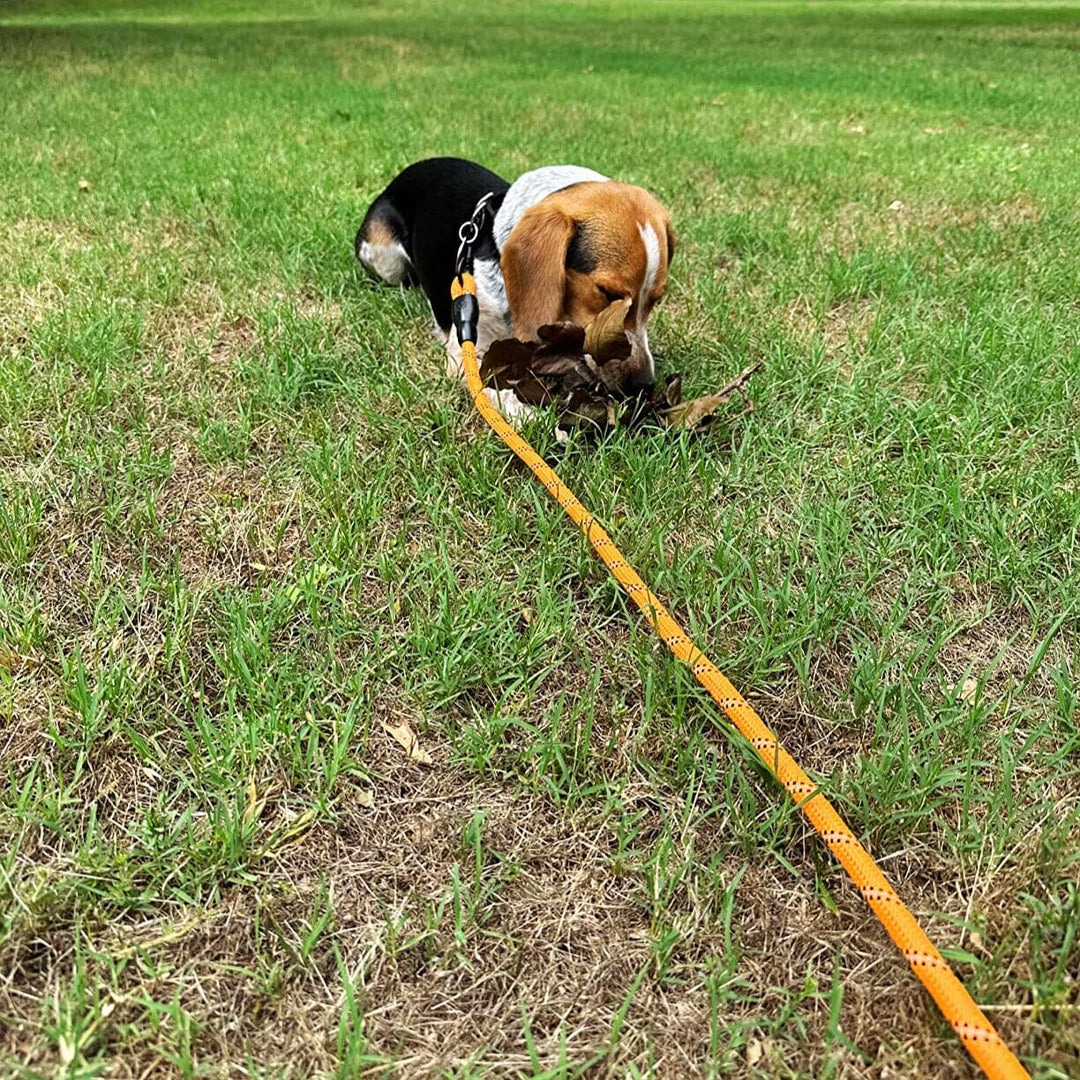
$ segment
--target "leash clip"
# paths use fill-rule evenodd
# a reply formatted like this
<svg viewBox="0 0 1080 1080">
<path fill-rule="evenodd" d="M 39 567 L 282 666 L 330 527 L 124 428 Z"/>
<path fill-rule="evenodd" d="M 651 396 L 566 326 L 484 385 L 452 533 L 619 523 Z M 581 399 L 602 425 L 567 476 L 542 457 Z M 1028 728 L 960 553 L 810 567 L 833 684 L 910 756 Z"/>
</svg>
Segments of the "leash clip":
<svg viewBox="0 0 1080 1080">
<path fill-rule="evenodd" d="M 494 192 L 487 192 L 478 202 L 470 218 L 459 227 L 459 238 L 460 242 L 455 261 L 455 273 L 459 278 L 463 272 L 471 272 L 473 263 L 472 248 L 479 238 L 482 224 L 490 212 L 489 202 L 494 196 Z"/>
<path fill-rule="evenodd" d="M 470 342 L 477 343 L 480 310 L 476 294 L 476 284 L 472 276 L 473 268 L 473 246 L 479 238 L 482 225 L 491 212 L 489 203 L 494 193 L 489 191 L 478 202 L 470 218 L 461 225 L 459 231 L 460 244 L 457 253 L 455 267 L 455 278 L 452 288 L 452 317 L 460 343 Z"/>
</svg>

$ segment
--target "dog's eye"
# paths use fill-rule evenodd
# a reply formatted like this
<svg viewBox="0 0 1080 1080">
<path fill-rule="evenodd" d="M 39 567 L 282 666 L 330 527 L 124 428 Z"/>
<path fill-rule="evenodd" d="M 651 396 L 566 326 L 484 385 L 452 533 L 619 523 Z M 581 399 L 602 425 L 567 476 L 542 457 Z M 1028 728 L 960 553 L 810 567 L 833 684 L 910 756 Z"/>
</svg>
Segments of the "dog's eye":
<svg viewBox="0 0 1080 1080">
<path fill-rule="evenodd" d="M 611 304 L 623 299 L 624 297 L 618 293 L 598 285 L 597 287 L 598 291 L 602 294 L 608 303 Z"/>
</svg>

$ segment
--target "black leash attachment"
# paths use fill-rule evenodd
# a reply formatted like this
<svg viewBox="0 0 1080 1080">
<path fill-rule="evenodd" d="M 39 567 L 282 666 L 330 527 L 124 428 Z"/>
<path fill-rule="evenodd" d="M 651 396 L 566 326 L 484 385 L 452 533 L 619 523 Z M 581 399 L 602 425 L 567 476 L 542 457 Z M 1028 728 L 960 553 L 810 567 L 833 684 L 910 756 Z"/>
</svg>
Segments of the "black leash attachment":
<svg viewBox="0 0 1080 1080">
<path fill-rule="evenodd" d="M 459 344 L 469 340 L 475 344 L 477 340 L 479 313 L 475 280 L 473 275 L 474 267 L 473 247 L 476 243 L 487 220 L 493 216 L 489 205 L 494 193 L 489 191 L 478 202 L 470 219 L 462 224 L 459 230 L 460 243 L 455 261 L 455 280 L 453 289 L 452 318 L 458 334 Z"/>
</svg>

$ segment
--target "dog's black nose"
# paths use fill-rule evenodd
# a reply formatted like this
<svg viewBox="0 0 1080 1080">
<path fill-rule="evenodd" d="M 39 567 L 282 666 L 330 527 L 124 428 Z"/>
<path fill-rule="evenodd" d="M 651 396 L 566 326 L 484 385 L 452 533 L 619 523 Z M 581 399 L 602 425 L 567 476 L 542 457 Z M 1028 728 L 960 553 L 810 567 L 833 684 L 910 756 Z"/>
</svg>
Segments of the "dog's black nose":
<svg viewBox="0 0 1080 1080">
<path fill-rule="evenodd" d="M 655 386 L 655 380 L 650 375 L 643 375 L 637 376 L 631 376 L 628 380 L 626 386 L 627 393 L 632 396 L 646 396 L 652 393 Z"/>
</svg>

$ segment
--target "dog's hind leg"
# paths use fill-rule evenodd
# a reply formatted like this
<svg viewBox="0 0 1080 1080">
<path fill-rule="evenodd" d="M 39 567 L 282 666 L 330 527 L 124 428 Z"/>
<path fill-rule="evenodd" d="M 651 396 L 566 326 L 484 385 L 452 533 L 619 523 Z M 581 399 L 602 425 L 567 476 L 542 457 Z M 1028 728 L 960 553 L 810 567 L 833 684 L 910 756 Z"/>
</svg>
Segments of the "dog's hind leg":
<svg viewBox="0 0 1080 1080">
<path fill-rule="evenodd" d="M 357 258 L 367 271 L 388 284 L 395 285 L 411 283 L 415 278 L 413 266 L 407 250 L 407 238 L 404 223 L 393 207 L 376 199 L 357 233 L 355 241 L 355 250 Z"/>
</svg>

